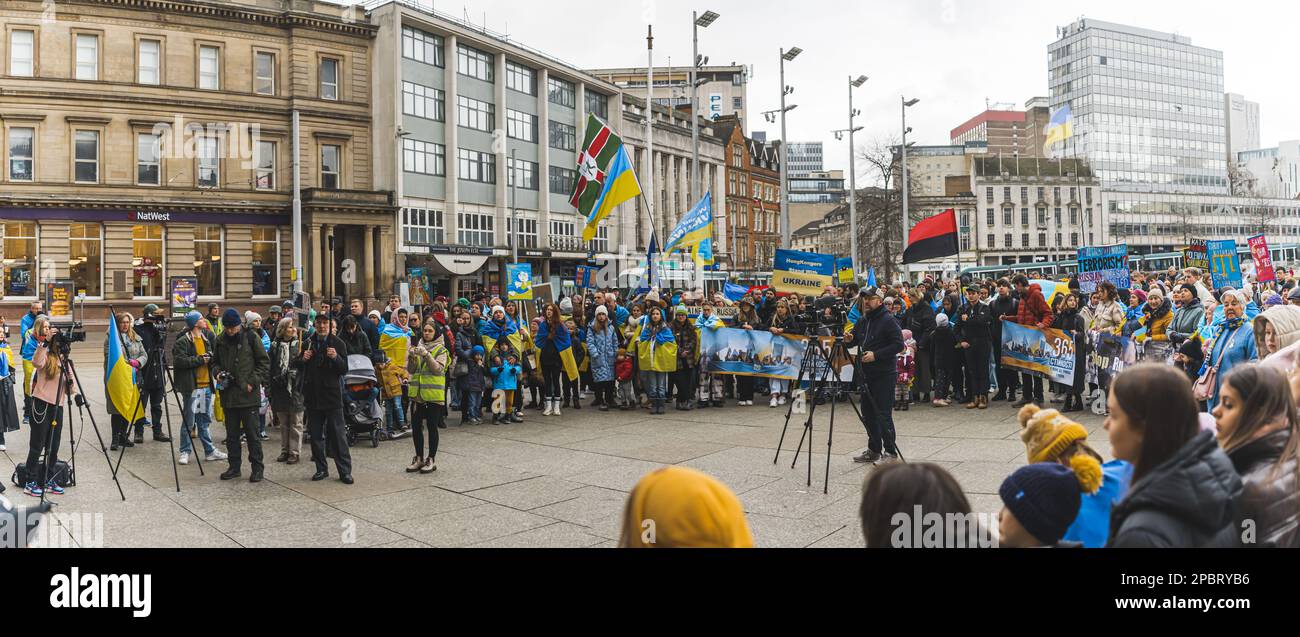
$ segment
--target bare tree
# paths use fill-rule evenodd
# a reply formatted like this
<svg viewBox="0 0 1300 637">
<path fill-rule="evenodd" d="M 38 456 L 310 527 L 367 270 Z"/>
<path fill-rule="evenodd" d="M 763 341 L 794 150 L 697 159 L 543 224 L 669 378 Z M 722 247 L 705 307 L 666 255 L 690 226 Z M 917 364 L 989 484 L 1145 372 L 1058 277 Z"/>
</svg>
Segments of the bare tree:
<svg viewBox="0 0 1300 637">
<path fill-rule="evenodd" d="M 901 270 L 902 251 L 905 246 L 900 219 L 902 200 L 900 158 L 897 138 L 876 138 L 856 150 L 857 156 L 866 166 L 866 181 L 870 186 L 854 194 L 857 198 L 858 244 L 865 263 L 878 269 L 878 273 L 883 273 L 882 281 L 894 281 Z M 914 180 L 909 183 L 910 197 L 909 226 L 922 219 L 915 202 L 920 191 Z"/>
</svg>

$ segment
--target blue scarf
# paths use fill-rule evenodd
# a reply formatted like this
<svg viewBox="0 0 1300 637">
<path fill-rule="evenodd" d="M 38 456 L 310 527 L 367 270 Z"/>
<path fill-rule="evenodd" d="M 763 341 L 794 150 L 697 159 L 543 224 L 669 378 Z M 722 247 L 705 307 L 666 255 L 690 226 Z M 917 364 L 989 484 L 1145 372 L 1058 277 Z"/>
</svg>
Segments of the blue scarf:
<svg viewBox="0 0 1300 637">
<path fill-rule="evenodd" d="M 639 339 L 641 342 L 650 341 L 653 336 L 655 346 L 674 342 L 674 335 L 666 322 L 662 323 L 658 329 L 654 328 L 647 318 L 641 332 Z"/>
<path fill-rule="evenodd" d="M 706 316 L 702 314 L 696 318 L 695 326 L 700 329 L 707 328 L 715 329 L 722 326 L 720 319 L 715 315 Z"/>
<path fill-rule="evenodd" d="M 1242 316 L 1237 318 L 1227 319 L 1223 322 L 1223 329 L 1221 333 L 1225 333 L 1229 330 L 1235 330 L 1244 325 L 1246 319 Z"/>
</svg>

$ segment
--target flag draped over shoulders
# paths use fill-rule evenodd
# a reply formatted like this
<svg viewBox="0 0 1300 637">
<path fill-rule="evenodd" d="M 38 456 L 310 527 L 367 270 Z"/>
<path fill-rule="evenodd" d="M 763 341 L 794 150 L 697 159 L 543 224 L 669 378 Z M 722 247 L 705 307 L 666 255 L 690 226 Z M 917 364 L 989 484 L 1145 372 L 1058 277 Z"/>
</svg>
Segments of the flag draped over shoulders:
<svg viewBox="0 0 1300 637">
<path fill-rule="evenodd" d="M 578 366 L 573 352 L 571 336 L 563 324 L 558 325 L 553 338 L 547 321 L 543 321 L 538 324 L 536 341 L 543 349 L 548 341 L 552 342 L 555 346 L 565 371 L 570 380 L 576 380 L 579 375 Z"/>
<path fill-rule="evenodd" d="M 518 325 L 511 318 L 506 317 L 503 324 L 499 324 L 494 320 L 490 319 L 482 322 L 480 332 L 485 350 L 490 353 L 498 341 L 504 338 L 522 355 L 523 349 L 523 339 L 519 332 Z"/>
<path fill-rule="evenodd" d="M 406 331 L 394 323 L 385 323 L 380 333 L 379 346 L 392 363 L 401 368 L 406 368 L 407 362 L 410 338 Z"/>
<path fill-rule="evenodd" d="M 111 401 L 118 414 L 132 414 L 139 400 L 139 394 L 135 379 L 135 371 L 127 362 L 122 338 L 118 329 L 116 321 L 109 321 L 109 327 L 105 375 L 105 384 L 108 401 Z"/>
</svg>

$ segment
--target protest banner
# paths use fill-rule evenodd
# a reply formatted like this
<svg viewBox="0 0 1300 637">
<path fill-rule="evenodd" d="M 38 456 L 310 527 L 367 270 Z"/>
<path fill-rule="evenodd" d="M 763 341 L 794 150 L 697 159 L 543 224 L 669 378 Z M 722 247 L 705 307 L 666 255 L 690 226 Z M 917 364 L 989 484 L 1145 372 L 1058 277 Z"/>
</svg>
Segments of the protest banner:
<svg viewBox="0 0 1300 637">
<path fill-rule="evenodd" d="M 713 306 L 713 315 L 718 317 L 721 320 L 727 323 L 732 323 L 739 313 L 739 308 L 736 306 Z M 689 319 L 694 320 L 702 313 L 702 306 L 694 305 L 686 306 Z"/>
<path fill-rule="evenodd" d="M 1206 273 L 1210 268 L 1206 241 L 1203 239 L 1191 239 L 1190 245 L 1183 250 L 1184 257 L 1183 268 L 1197 268 Z"/>
<path fill-rule="evenodd" d="M 1111 381 L 1127 367 L 1136 364 L 1137 360 L 1136 344 L 1132 338 L 1108 332 L 1095 332 L 1088 335 L 1091 343 L 1086 376 L 1087 382 L 1096 385 L 1104 390 L 1109 388 Z"/>
<path fill-rule="evenodd" d="M 831 285 L 835 266 L 835 256 L 791 250 L 777 249 L 774 258 L 771 285 L 778 292 L 805 295 L 820 295 L 826 286 Z"/>
<path fill-rule="evenodd" d="M 701 349 L 704 368 L 711 373 L 795 381 L 798 376 L 805 357 L 810 339 L 802 336 L 779 336 L 765 331 L 724 328 L 713 330 L 702 330 Z M 833 361 L 839 368 L 839 381 L 852 381 L 853 369 L 852 360 Z M 821 379 L 825 368 L 822 361 L 822 367 L 814 370 L 806 380 Z M 830 346 L 830 339 L 823 339 L 826 345 Z"/>
<path fill-rule="evenodd" d="M 1064 384 L 1073 385 L 1076 360 L 1074 333 L 1056 329 L 1022 325 L 1003 320 L 1001 364 L 1005 367 L 1015 368 Z"/>
<path fill-rule="evenodd" d="M 599 287 L 596 284 L 597 276 L 599 269 L 593 266 L 582 266 L 580 265 L 575 267 L 575 286 L 581 290 Z"/>
<path fill-rule="evenodd" d="M 855 278 L 855 271 L 854 273 L 852 258 L 840 258 L 836 260 L 836 269 L 838 284 L 845 285 L 854 282 Z"/>
<path fill-rule="evenodd" d="M 507 264 L 507 279 L 508 300 L 533 300 L 533 290 L 531 270 L 531 264 L 527 263 Z"/>
<path fill-rule="evenodd" d="M 1248 238 L 1248 242 L 1254 262 L 1256 270 L 1255 279 L 1259 282 L 1268 282 L 1276 280 L 1274 269 L 1271 261 L 1271 257 L 1265 236 L 1262 234 Z"/>
<path fill-rule="evenodd" d="M 1081 291 L 1086 294 L 1094 293 L 1099 282 L 1110 281 L 1119 289 L 1130 288 L 1130 274 L 1128 262 L 1128 247 L 1126 243 L 1108 246 L 1083 247 L 1078 250 L 1077 260 L 1078 280 Z"/>
<path fill-rule="evenodd" d="M 1207 251 L 1210 262 L 1210 271 L 1212 275 L 1212 284 L 1216 290 L 1225 287 L 1241 288 L 1242 284 L 1242 275 L 1235 240 L 1207 241 Z"/>
</svg>

